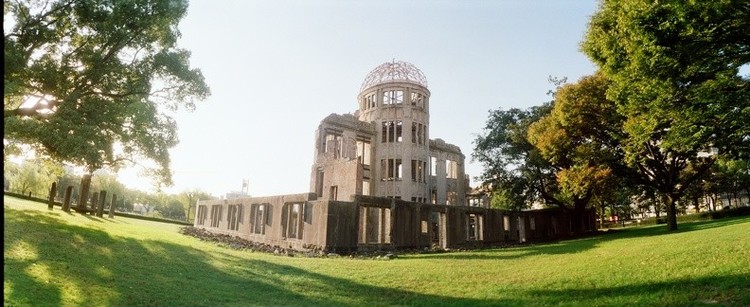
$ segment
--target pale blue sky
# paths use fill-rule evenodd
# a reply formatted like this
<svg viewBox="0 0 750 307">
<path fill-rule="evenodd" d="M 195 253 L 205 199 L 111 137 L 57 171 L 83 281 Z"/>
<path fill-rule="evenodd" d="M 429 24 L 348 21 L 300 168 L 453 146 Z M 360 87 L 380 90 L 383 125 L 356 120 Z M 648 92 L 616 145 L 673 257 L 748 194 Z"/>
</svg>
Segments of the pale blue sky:
<svg viewBox="0 0 750 307">
<path fill-rule="evenodd" d="M 330 113 L 350 113 L 357 109 L 356 98 L 362 82 L 370 70 L 383 63 L 395 59 L 409 62 L 421 69 L 426 76 L 431 93 L 430 136 L 459 146 L 466 157 L 466 172 L 473 178 L 482 172 L 481 166 L 470 161 L 474 138 L 481 133 L 490 109 L 534 106 L 548 100 L 549 76 L 568 77 L 571 82 L 594 72 L 595 67 L 580 51 L 579 44 L 597 4 L 595 0 L 502 1 L 222 1 L 193 0 L 180 26 L 182 37 L 178 45 L 192 52 L 191 65 L 201 69 L 212 91 L 212 96 L 198 105 L 194 113 L 180 112 L 176 115 L 181 143 L 171 151 L 175 185 L 168 191 L 177 192 L 196 187 L 218 196 L 241 188 L 243 178 L 249 179 L 251 196 L 260 196 L 308 192 L 313 153 L 314 132 L 322 119 Z M 120 178 L 129 186 L 145 189 L 147 182 L 125 171 Z"/>
</svg>

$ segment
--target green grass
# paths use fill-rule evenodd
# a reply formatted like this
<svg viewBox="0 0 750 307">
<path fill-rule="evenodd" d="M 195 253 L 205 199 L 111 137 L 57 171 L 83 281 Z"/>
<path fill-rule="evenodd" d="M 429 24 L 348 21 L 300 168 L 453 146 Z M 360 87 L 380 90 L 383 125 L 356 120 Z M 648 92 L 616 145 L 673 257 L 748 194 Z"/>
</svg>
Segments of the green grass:
<svg viewBox="0 0 750 307">
<path fill-rule="evenodd" d="M 179 234 L 179 225 L 117 217 L 113 220 L 47 209 L 44 204 L 4 196 L 4 302 L 6 306 L 135 306 L 358 305 L 659 305 L 701 305 L 705 304 L 750 305 L 750 216 L 680 224 L 678 233 L 666 233 L 663 225 L 628 229 L 594 237 L 551 244 L 513 248 L 431 254 L 402 255 L 393 260 L 289 257 L 235 250 Z"/>
</svg>

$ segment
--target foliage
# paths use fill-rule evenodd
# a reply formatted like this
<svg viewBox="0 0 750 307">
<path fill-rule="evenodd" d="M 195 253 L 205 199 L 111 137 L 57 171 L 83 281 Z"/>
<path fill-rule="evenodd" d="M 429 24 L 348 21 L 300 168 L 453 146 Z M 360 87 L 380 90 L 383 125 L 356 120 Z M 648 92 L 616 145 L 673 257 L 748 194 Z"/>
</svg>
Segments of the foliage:
<svg viewBox="0 0 750 307">
<path fill-rule="evenodd" d="M 166 202 L 159 206 L 157 210 L 163 217 L 175 220 L 180 220 L 182 221 L 186 219 L 185 212 L 183 205 L 180 201 L 175 198 L 169 198 Z"/>
<path fill-rule="evenodd" d="M 713 169 L 712 180 L 716 183 L 714 192 L 719 193 L 724 193 L 731 196 L 735 199 L 735 206 L 739 206 L 740 202 L 739 196 L 743 191 L 750 198 L 750 162 L 746 160 L 730 160 L 722 159 L 718 161 Z"/>
<path fill-rule="evenodd" d="M 598 10 L 592 17 L 587 34 L 582 44 L 584 52 L 595 62 L 612 82 L 606 96 L 617 104 L 617 112 L 624 117 L 622 145 L 624 162 L 631 168 L 638 171 L 640 183 L 655 189 L 661 194 L 667 206 L 670 230 L 676 229 L 676 202 L 711 166 L 719 156 L 746 157 L 750 152 L 750 80 L 739 76 L 738 69 L 750 61 L 750 3 L 741 0 L 688 2 L 675 0 L 655 2 L 640 0 L 615 1 L 603 0 Z"/>
<path fill-rule="evenodd" d="M 470 251 L 400 255 L 392 260 L 362 260 L 340 257 L 318 258 L 289 257 L 235 250 L 179 234 L 181 226 L 120 217 L 113 220 L 47 211 L 45 205 L 6 197 L 4 245 L 4 303 L 12 306 L 51 305 L 141 306 L 146 305 L 270 305 L 274 306 L 301 305 L 327 306 L 336 305 L 389 305 L 543 306 L 560 304 L 598 306 L 645 305 L 649 306 L 714 304 L 743 306 L 750 304 L 750 242 L 747 231 L 750 218 L 744 217 L 684 224 L 680 232 L 664 234 L 662 226 L 633 228 L 594 237 L 551 244 Z"/>
<path fill-rule="evenodd" d="M 508 203 L 510 207 L 517 208 L 533 199 L 570 210 L 574 216 L 580 216 L 593 198 L 610 194 L 615 187 L 613 175 L 607 163 L 618 158 L 616 136 L 622 121 L 614 110 L 615 105 L 604 96 L 609 83 L 602 74 L 585 77 L 573 84 L 558 85 L 553 102 L 538 108 L 525 111 L 513 109 L 506 111 L 499 110 L 491 113 L 485 130 L 486 134 L 478 137 L 473 157 L 485 165 L 484 179 L 494 184 L 493 206 L 502 201 Z"/>
<path fill-rule="evenodd" d="M 47 161 L 36 160 L 26 161 L 18 165 L 12 162 L 4 164 L 4 176 L 8 179 L 11 190 L 22 194 L 26 194 L 30 193 L 38 197 L 46 198 L 49 192 L 51 183 L 54 182 L 58 175 L 62 173 L 62 169 Z"/>
<path fill-rule="evenodd" d="M 528 132 L 528 141 L 538 149 L 541 157 L 553 165 L 556 184 L 550 184 L 541 192 L 549 202 L 586 207 L 592 197 L 609 193 L 608 187 L 612 184 L 612 172 L 606 162 L 617 158 L 611 149 L 616 143 L 613 136 L 619 128 L 621 119 L 613 111 L 615 105 L 604 96 L 609 83 L 602 74 L 585 77 L 575 83 L 561 86 L 555 94 L 553 108 L 551 112 L 530 125 Z"/>
<path fill-rule="evenodd" d="M 186 221 L 191 222 L 194 220 L 196 214 L 195 209 L 198 201 L 202 200 L 206 200 L 215 199 L 212 195 L 208 193 L 196 188 L 196 189 L 187 190 L 179 193 L 176 197 L 183 205 L 185 211 Z"/>
<path fill-rule="evenodd" d="M 182 107 L 192 110 L 195 102 L 208 96 L 209 90 L 200 71 L 189 66 L 189 52 L 175 46 L 180 34 L 176 26 L 186 12 L 187 2 L 183 0 L 57 1 L 9 1 L 4 3 L 4 56 L 4 110 L 5 138 L 15 141 L 5 146 L 9 149 L 19 142 L 33 145 L 36 151 L 60 161 L 86 167 L 89 172 L 108 166 L 115 169 L 126 163 L 141 164 L 162 183 L 171 184 L 169 149 L 177 144 L 176 125 L 169 112 Z"/>
<path fill-rule="evenodd" d="M 107 191 L 108 195 L 116 194 L 119 198 L 123 198 L 128 195 L 127 188 L 123 184 L 118 181 L 116 176 L 104 170 L 100 170 L 93 173 L 91 185 L 91 191 L 100 191 L 102 190 Z"/>
<path fill-rule="evenodd" d="M 489 186 L 492 192 L 491 201 L 492 207 L 518 210 L 530 207 L 532 203 L 542 199 L 538 188 L 553 180 L 550 175 L 552 168 L 550 164 L 541 157 L 538 151 L 527 139 L 527 132 L 530 125 L 550 111 L 552 107 L 548 104 L 523 110 L 514 108 L 507 110 L 491 110 L 483 134 L 478 136 L 474 141 L 475 146 L 472 155 L 472 159 L 481 163 L 484 167 L 484 171 L 479 178 L 485 185 Z"/>
</svg>

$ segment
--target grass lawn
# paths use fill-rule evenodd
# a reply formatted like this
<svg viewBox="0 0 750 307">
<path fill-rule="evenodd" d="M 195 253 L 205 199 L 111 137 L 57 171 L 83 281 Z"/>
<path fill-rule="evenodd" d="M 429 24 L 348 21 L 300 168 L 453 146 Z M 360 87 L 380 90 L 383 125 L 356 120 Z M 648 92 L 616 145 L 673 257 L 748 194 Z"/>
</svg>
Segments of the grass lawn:
<svg viewBox="0 0 750 307">
<path fill-rule="evenodd" d="M 133 306 L 360 305 L 647 305 L 692 305 L 715 304 L 750 306 L 750 216 L 679 224 L 679 232 L 667 233 L 663 225 L 630 229 L 584 239 L 514 248 L 430 254 L 401 255 L 393 260 L 289 257 L 235 250 L 177 233 L 181 226 L 121 217 L 110 219 L 46 209 L 45 204 L 5 196 L 4 204 L 4 306 Z"/>
</svg>

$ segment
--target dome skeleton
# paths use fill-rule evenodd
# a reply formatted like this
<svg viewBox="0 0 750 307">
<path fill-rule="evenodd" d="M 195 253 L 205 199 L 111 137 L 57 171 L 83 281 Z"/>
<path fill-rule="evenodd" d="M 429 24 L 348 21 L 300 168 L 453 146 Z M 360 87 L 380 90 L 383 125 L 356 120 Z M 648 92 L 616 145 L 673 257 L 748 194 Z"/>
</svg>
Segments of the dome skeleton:
<svg viewBox="0 0 750 307">
<path fill-rule="evenodd" d="M 427 79 L 420 69 L 408 62 L 394 60 L 380 65 L 371 71 L 369 72 L 362 85 L 360 91 L 363 91 L 373 86 L 384 83 L 393 82 L 408 82 L 417 84 L 427 88 Z"/>
</svg>

